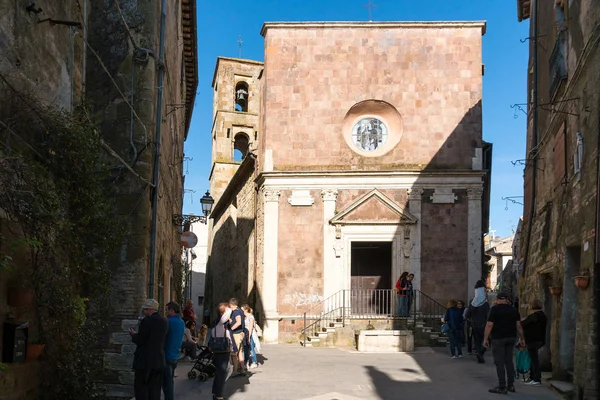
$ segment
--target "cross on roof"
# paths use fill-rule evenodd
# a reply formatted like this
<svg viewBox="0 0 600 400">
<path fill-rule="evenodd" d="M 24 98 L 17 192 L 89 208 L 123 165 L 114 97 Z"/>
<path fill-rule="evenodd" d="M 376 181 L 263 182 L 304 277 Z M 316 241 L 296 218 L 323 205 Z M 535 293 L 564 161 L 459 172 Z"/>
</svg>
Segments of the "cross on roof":
<svg viewBox="0 0 600 400">
<path fill-rule="evenodd" d="M 243 42 L 241 34 L 238 38 L 237 42 L 239 46 L 238 58 L 242 58 L 242 44 Z"/>
<path fill-rule="evenodd" d="M 378 7 L 377 5 L 372 3 L 372 0 L 369 0 L 367 5 L 363 5 L 363 8 L 368 8 L 369 14 L 369 22 L 372 22 L 372 9 Z"/>
</svg>

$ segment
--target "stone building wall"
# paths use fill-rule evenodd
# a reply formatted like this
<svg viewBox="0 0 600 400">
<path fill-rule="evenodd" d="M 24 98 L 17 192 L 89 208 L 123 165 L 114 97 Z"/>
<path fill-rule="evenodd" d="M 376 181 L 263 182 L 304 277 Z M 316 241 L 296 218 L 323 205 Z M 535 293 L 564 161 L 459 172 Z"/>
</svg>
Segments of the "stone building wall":
<svg viewBox="0 0 600 400">
<path fill-rule="evenodd" d="M 526 254 L 527 231 L 531 229 L 529 256 L 525 261 L 525 270 L 519 270 L 519 295 L 522 315 L 527 315 L 527 305 L 535 298 L 540 299 L 549 318 L 548 346 L 542 350 L 546 368 L 551 368 L 555 378 L 568 379 L 572 374 L 575 386 L 575 398 L 584 399 L 597 398 L 595 355 L 597 343 L 596 309 L 594 305 L 594 262 L 596 226 L 598 140 L 600 116 L 600 97 L 596 91 L 589 89 L 600 84 L 600 59 L 597 45 L 600 32 L 600 8 L 591 0 L 565 1 L 566 22 L 559 25 L 553 2 L 539 4 L 539 32 L 550 32 L 538 41 L 538 103 L 553 103 L 539 110 L 538 144 L 539 148 L 535 206 L 532 225 L 529 220 L 532 197 L 532 165 L 525 168 L 525 212 L 520 254 Z M 550 60 L 553 51 L 558 51 L 561 46 L 566 60 L 566 79 L 558 84 L 558 90 L 552 95 L 551 85 L 555 77 Z M 583 139 L 583 154 L 580 176 L 574 168 L 578 131 Z M 574 277 L 579 275 L 591 276 L 588 288 L 584 290 L 575 286 Z M 529 112 L 527 151 L 532 149 L 532 113 Z M 557 45 L 558 27 L 565 27 L 561 35 L 566 41 Z M 561 295 L 555 296 L 550 294 L 549 287 L 561 287 Z M 529 90 L 532 89 L 533 76 L 532 71 L 529 75 Z"/>
<path fill-rule="evenodd" d="M 121 7 L 134 39 L 139 47 L 150 49 L 154 55 L 148 57 L 142 52 L 135 52 L 122 21 L 111 0 L 90 3 L 89 28 L 89 42 L 127 99 L 123 98 L 96 58 L 88 54 L 87 95 L 91 100 L 105 141 L 115 149 L 123 159 L 133 164 L 137 173 L 151 181 L 153 172 L 156 123 L 158 65 L 155 58 L 159 52 L 160 30 L 160 2 L 121 2 Z M 161 129 L 157 235 L 156 244 L 156 258 L 153 287 L 154 296 L 163 306 L 173 298 L 173 266 L 180 262 L 181 248 L 178 229 L 173 223 L 173 214 L 181 214 L 183 185 L 183 143 L 186 136 L 188 109 L 174 108 L 174 104 L 186 103 L 186 77 L 180 75 L 183 70 L 185 37 L 182 31 L 183 19 L 189 19 L 189 1 L 180 3 L 167 2 L 166 19 L 163 97 L 160 115 Z M 140 304 L 149 296 L 151 207 L 152 189 L 130 174 L 124 173 L 119 178 L 117 194 L 119 210 L 128 224 L 129 234 L 121 253 L 112 266 L 114 278 L 111 295 L 111 318 L 109 347 L 105 357 L 105 370 L 109 396 L 117 398 L 133 396 L 131 365 L 135 348 L 127 332 L 129 327 L 136 326 Z M 196 73 L 195 65 L 186 65 L 186 70 Z M 134 116 L 125 100 L 129 102 L 139 118 Z M 129 129 L 132 117 L 134 130 Z"/>
<path fill-rule="evenodd" d="M 293 192 L 289 190 L 282 190 L 279 202 L 279 233 L 278 242 L 279 250 L 277 254 L 278 258 L 278 312 L 283 315 L 294 315 L 300 312 L 299 306 L 303 313 L 305 307 L 297 304 L 294 300 L 294 294 L 300 293 L 304 296 L 314 296 L 323 297 L 324 260 L 323 255 L 323 202 L 321 198 L 320 190 L 312 190 L 310 193 L 315 203 L 311 206 L 293 206 L 287 202 Z"/>
<path fill-rule="evenodd" d="M 0 121 L 10 124 L 10 119 L 23 110 L 14 110 L 6 99 L 11 96 L 10 89 L 3 91 L 9 85 L 17 91 L 46 106 L 53 106 L 69 110 L 73 103 L 77 104 L 81 101 L 82 51 L 81 37 L 76 37 L 71 40 L 71 29 L 66 26 L 51 26 L 47 23 L 38 24 L 38 19 L 51 18 L 63 20 L 78 19 L 78 10 L 75 3 L 64 2 L 44 4 L 43 12 L 37 15 L 26 10 L 27 3 L 17 2 L 0 2 L 0 76 L 3 80 L 0 85 Z M 7 364 L 8 370 L 0 374 L 0 398 L 10 400 L 37 398 L 39 385 L 44 378 L 45 366 L 42 361 L 31 361 L 24 363 L 9 363 L 5 360 L 0 360 Z M 23 278 L 31 274 L 29 269 L 30 261 L 28 251 L 14 253 L 12 262 L 15 267 L 11 270 L 0 270 L 0 324 L 11 316 L 15 321 L 30 322 L 32 329 L 36 323 L 34 304 L 21 307 L 8 306 L 7 298 L 8 288 L 19 284 Z M 10 246 L 14 233 L 20 230 L 18 224 L 9 222 L 0 208 L 0 251 L 11 252 L 6 246 Z M 11 141 L 2 143 L 17 149 L 21 144 L 15 136 Z M 2 351 L 4 330 L 0 328 L 0 354 Z M 0 131 L 4 131 L 5 127 L 0 125 Z"/>
<path fill-rule="evenodd" d="M 213 221 L 209 260 L 207 264 L 206 289 L 205 299 L 206 303 L 206 309 L 211 311 L 211 316 L 215 315 L 217 306 L 221 302 L 226 302 L 232 297 L 236 297 L 241 304 L 248 302 L 252 307 L 256 307 L 254 297 L 255 289 L 255 227 L 256 219 L 255 204 L 257 195 L 254 183 L 254 159 L 250 156 L 241 165 L 227 191 L 215 205 L 211 217 Z"/>
<path fill-rule="evenodd" d="M 465 297 L 464 282 L 468 281 L 467 268 L 468 211 L 466 190 L 457 194 L 458 200 L 453 204 L 435 204 L 429 199 L 430 191 L 425 191 L 422 202 L 421 214 L 422 218 L 421 233 L 421 290 L 426 294 L 445 306 L 449 299 L 468 301 Z"/>
<path fill-rule="evenodd" d="M 411 170 L 429 168 L 470 169 L 476 148 L 481 147 L 481 97 L 482 67 L 481 54 L 483 23 L 468 23 L 452 25 L 420 23 L 363 24 L 301 23 L 296 26 L 292 24 L 265 24 L 262 32 L 265 37 L 265 112 L 264 139 L 265 153 L 272 152 L 274 170 L 349 170 L 353 168 L 360 170 Z M 355 104 L 371 99 L 384 101 L 395 107 L 401 116 L 399 145 L 379 157 L 364 157 L 351 150 L 344 138 L 345 115 Z"/>
</svg>

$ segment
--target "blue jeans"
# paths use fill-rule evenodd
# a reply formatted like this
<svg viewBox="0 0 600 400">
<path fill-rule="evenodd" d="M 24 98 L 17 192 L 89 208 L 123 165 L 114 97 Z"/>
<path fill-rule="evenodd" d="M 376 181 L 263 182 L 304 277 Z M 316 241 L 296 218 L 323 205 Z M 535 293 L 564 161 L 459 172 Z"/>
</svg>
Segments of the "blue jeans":
<svg viewBox="0 0 600 400">
<path fill-rule="evenodd" d="M 399 317 L 404 317 L 408 316 L 408 297 L 406 296 L 397 296 L 396 299 L 396 315 L 401 316 Z"/>
<path fill-rule="evenodd" d="M 450 343 L 450 347 L 451 355 L 453 356 L 458 355 L 462 355 L 461 332 L 461 330 L 451 329 L 448 331 L 448 335 Z"/>
<path fill-rule="evenodd" d="M 255 345 L 254 341 L 252 337 L 250 337 L 250 345 L 246 345 L 244 346 L 245 354 L 245 361 L 248 365 L 252 360 L 252 363 L 257 364 L 257 358 L 255 350 Z"/>
<path fill-rule="evenodd" d="M 174 375 L 178 360 L 166 360 L 165 367 L 163 371 L 163 391 L 165 400 L 174 400 Z"/>
</svg>

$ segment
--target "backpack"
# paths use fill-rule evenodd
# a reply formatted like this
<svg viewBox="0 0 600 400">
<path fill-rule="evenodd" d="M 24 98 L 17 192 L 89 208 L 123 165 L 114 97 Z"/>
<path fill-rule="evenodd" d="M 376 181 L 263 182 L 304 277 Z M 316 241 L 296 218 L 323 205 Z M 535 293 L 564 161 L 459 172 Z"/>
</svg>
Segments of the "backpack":
<svg viewBox="0 0 600 400">
<path fill-rule="evenodd" d="M 530 366 L 531 362 L 528 351 L 524 349 L 518 351 L 516 358 L 516 374 L 515 378 L 519 378 L 518 377 L 520 373 L 524 382 L 526 379 L 526 374 L 528 374 L 530 370 Z"/>
</svg>

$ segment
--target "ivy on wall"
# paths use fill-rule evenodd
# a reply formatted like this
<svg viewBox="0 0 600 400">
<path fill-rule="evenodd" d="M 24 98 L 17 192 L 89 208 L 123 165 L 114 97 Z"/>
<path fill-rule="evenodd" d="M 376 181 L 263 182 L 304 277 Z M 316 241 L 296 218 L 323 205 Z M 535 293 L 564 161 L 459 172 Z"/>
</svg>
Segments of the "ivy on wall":
<svg viewBox="0 0 600 400">
<path fill-rule="evenodd" d="M 42 393 L 43 398 L 85 399 L 102 398 L 104 394 L 101 383 L 103 358 L 102 335 L 106 332 L 110 290 L 110 261 L 120 246 L 124 237 L 124 228 L 116 213 L 113 185 L 101 138 L 84 108 L 68 112 L 44 107 L 10 88 L 0 87 L 6 95 L 0 115 L 0 208 L 5 214 L 1 223 L 10 230 L 10 237 L 3 237 L 0 253 L 1 267 L 10 269 L 19 276 L 19 285 L 34 290 L 36 301 L 35 341 L 46 344 L 47 370 L 43 371 L 46 377 Z M 28 252 L 29 265 L 19 265 L 11 255 L 11 243 L 21 243 L 21 249 Z"/>
</svg>

